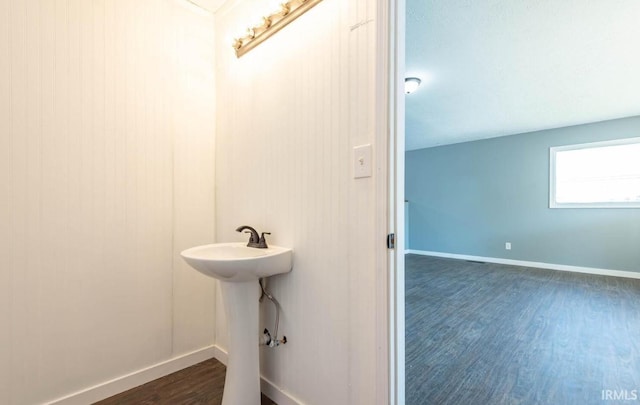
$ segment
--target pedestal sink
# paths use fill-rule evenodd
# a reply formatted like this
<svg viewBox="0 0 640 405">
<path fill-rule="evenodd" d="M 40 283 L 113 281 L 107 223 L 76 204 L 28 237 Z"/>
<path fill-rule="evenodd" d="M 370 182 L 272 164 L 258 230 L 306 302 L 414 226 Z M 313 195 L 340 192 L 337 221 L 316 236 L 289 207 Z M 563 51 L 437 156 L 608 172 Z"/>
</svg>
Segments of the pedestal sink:
<svg viewBox="0 0 640 405">
<path fill-rule="evenodd" d="M 223 302 L 225 308 L 229 330 L 228 361 L 222 405 L 259 405 L 261 400 L 260 395 L 260 381 L 258 341 L 259 331 L 259 306 L 260 287 L 257 279 L 291 271 L 292 265 L 292 249 L 275 246 L 270 246 L 264 249 L 249 247 L 244 243 L 222 243 L 195 247 L 181 252 L 181 255 L 189 265 L 201 273 L 220 280 Z"/>
</svg>

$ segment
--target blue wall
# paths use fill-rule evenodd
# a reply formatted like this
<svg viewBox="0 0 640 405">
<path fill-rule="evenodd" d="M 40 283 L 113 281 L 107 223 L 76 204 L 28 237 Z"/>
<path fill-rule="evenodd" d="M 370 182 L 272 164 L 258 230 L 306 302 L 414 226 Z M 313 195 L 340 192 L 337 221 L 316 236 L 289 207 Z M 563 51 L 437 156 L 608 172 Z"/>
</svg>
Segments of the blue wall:
<svg viewBox="0 0 640 405">
<path fill-rule="evenodd" d="M 614 209 L 549 209 L 549 147 L 555 146 L 640 136 L 640 116 L 615 120 L 411 151 L 406 153 L 406 197 L 409 201 L 409 249 L 599 268 L 640 272 L 640 208 Z M 505 242 L 512 242 L 512 251 L 505 250 Z"/>
</svg>

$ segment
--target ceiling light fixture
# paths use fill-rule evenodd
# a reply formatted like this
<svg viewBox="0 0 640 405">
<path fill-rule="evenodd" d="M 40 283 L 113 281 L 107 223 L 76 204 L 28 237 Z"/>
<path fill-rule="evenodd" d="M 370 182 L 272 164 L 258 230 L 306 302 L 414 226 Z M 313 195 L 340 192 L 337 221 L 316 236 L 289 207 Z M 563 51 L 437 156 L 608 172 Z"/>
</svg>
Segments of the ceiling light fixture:
<svg viewBox="0 0 640 405">
<path fill-rule="evenodd" d="M 420 79 L 416 77 L 409 77 L 405 78 L 405 94 L 409 94 L 413 92 L 418 88 L 421 83 L 421 79 Z"/>
<path fill-rule="evenodd" d="M 248 29 L 247 33 L 244 37 L 235 39 L 233 46 L 238 58 L 264 41 L 287 25 L 323 0 L 290 0 L 281 4 L 279 10 L 263 18 L 261 24 Z"/>
</svg>

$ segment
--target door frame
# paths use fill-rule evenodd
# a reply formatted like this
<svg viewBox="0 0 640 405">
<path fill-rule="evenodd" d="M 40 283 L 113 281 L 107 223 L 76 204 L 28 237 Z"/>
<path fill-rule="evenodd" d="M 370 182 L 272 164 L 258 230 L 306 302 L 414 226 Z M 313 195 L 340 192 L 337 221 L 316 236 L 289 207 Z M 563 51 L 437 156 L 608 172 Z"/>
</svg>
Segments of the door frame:
<svg viewBox="0 0 640 405">
<path fill-rule="evenodd" d="M 395 249 L 385 249 L 381 237 L 380 248 L 376 250 L 377 276 L 376 290 L 377 342 L 377 396 L 379 404 L 403 405 L 405 401 L 405 366 L 404 261 L 405 244 L 404 237 L 404 206 L 405 108 L 404 89 L 405 57 L 405 0 L 377 0 L 376 76 L 376 156 L 380 175 L 376 182 L 376 235 L 395 234 Z"/>
</svg>

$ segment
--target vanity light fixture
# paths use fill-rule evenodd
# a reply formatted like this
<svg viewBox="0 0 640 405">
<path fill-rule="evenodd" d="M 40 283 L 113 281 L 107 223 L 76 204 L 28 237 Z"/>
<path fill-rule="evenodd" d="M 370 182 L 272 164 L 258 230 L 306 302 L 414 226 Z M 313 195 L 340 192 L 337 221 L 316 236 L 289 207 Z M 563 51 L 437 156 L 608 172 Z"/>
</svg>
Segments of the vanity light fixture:
<svg viewBox="0 0 640 405">
<path fill-rule="evenodd" d="M 409 77 L 405 78 L 405 94 L 409 94 L 413 92 L 419 87 L 421 83 L 421 79 L 420 79 L 416 77 Z"/>
<path fill-rule="evenodd" d="M 238 58 L 246 53 L 280 30 L 301 15 L 316 5 L 323 0 L 290 0 L 281 4 L 279 10 L 262 19 L 262 23 L 247 30 L 247 34 L 243 37 L 235 39 L 233 46 Z"/>
</svg>

